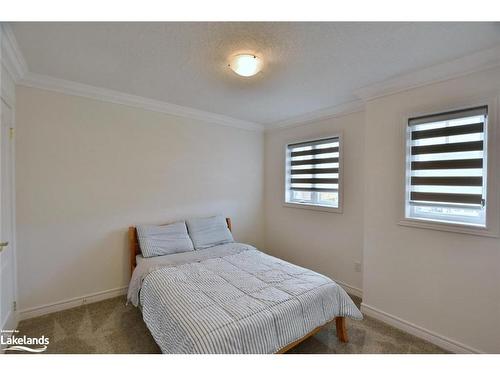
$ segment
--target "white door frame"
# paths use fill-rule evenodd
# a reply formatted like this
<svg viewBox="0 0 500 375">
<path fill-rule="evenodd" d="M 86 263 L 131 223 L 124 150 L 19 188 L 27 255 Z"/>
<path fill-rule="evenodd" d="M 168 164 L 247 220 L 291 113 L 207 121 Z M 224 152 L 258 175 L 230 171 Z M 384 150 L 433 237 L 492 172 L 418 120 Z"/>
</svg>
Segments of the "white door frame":
<svg viewBox="0 0 500 375">
<path fill-rule="evenodd" d="M 9 153 L 11 176 L 10 177 L 9 185 L 11 205 L 10 206 L 11 210 L 10 214 L 11 218 L 11 232 L 9 236 L 9 243 L 8 248 L 11 253 L 12 261 L 12 269 L 13 301 L 15 304 L 18 299 L 17 266 L 16 236 L 15 199 L 15 144 L 14 140 L 15 124 L 15 88 L 14 79 L 11 73 L 8 69 L 8 65 L 5 60 L 8 56 L 5 52 L 5 34 L 0 26 L 0 39 L 1 43 L 0 54 L 0 100 L 6 104 L 11 112 L 10 125 L 11 129 L 7 129 L 7 136 L 10 142 Z M 6 323 L 4 327 L 0 327 L 0 329 L 16 329 L 18 321 L 18 314 L 15 308 L 12 308 L 12 315 Z M 0 133 L 3 129 L 3 124 L 1 123 L 2 113 L 0 113 Z M 0 152 L 4 152 L 0 147 Z"/>
</svg>

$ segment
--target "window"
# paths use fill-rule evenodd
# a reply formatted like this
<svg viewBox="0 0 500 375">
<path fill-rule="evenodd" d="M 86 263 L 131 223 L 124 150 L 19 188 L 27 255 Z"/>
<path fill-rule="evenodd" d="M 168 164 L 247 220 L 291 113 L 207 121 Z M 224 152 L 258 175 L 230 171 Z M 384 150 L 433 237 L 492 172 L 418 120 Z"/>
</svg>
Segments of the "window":
<svg viewBox="0 0 500 375">
<path fill-rule="evenodd" d="M 473 108 L 408 119 L 407 137 L 406 198 L 406 218 L 439 223 L 466 225 L 481 228 L 486 228 L 487 190 L 487 132 L 488 106 Z"/>
<path fill-rule="evenodd" d="M 340 136 L 291 144 L 287 145 L 286 153 L 286 177 L 285 200 L 286 204 L 292 204 L 297 206 L 325 208 L 334 211 L 340 211 L 340 196 L 341 176 L 340 172 L 341 158 L 341 147 Z"/>
</svg>

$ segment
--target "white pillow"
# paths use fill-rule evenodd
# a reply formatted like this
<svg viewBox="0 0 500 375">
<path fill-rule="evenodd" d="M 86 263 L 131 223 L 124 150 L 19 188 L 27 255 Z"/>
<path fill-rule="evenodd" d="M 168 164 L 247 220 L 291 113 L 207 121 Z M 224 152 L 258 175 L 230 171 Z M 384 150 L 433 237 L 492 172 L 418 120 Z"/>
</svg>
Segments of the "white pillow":
<svg viewBox="0 0 500 375">
<path fill-rule="evenodd" d="M 151 225 L 142 225 L 137 227 L 137 233 L 140 246 L 143 257 L 151 257 L 186 252 L 194 250 L 193 244 L 188 234 L 185 222 L 180 222 L 171 224 L 159 226 Z"/>
<path fill-rule="evenodd" d="M 234 242 L 233 236 L 227 226 L 226 219 L 221 216 L 213 216 L 215 217 L 203 218 L 198 218 L 187 220 L 186 222 L 190 236 L 196 250 L 204 249 L 210 247 L 227 243 Z"/>
</svg>

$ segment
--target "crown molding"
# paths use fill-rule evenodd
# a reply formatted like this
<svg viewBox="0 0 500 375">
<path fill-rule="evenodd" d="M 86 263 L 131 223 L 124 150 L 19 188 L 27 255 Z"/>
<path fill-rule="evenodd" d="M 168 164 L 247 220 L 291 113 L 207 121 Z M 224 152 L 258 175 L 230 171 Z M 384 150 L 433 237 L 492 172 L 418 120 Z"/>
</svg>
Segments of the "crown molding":
<svg viewBox="0 0 500 375">
<path fill-rule="evenodd" d="M 450 61 L 398 76 L 363 87 L 355 91 L 355 100 L 334 106 L 325 108 L 281 121 L 270 123 L 263 125 L 258 123 L 237 119 L 223 115 L 117 91 L 30 72 L 12 31 L 11 26 L 7 23 L 1 23 L 1 27 L 5 37 L 3 48 L 4 57 L 3 64 L 12 76 L 17 84 L 37 88 L 119 104 L 217 124 L 255 131 L 276 131 L 280 129 L 305 125 L 309 123 L 359 112 L 364 110 L 366 102 L 374 99 L 419 87 L 452 79 L 462 76 L 500 66 L 500 45 Z"/>
<path fill-rule="evenodd" d="M 148 98 L 125 93 L 100 87 L 93 86 L 49 76 L 32 73 L 28 73 L 17 83 L 20 85 L 35 88 L 53 91 L 65 94 L 77 96 L 134 107 L 181 117 L 193 119 L 225 126 L 235 127 L 247 130 L 258 131 L 262 131 L 263 127 L 261 124 L 237 119 L 227 116 L 183 106 Z"/>
<path fill-rule="evenodd" d="M 3 35 L 2 40 L 2 63 L 9 73 L 13 78 L 16 83 L 28 72 L 27 64 L 19 48 L 18 44 L 10 26 L 8 23 L 0 23 L 1 30 Z"/>
<path fill-rule="evenodd" d="M 378 98 L 394 94 L 416 88 L 452 79 L 493 68 L 500 66 L 500 45 L 492 48 L 484 50 L 456 59 L 432 66 L 406 74 L 401 75 L 363 87 L 355 91 L 356 100 L 335 106 L 322 109 L 281 121 L 272 123 L 266 124 L 266 131 L 270 132 L 285 128 L 301 126 L 310 123 L 330 118 L 343 116 L 364 110 L 366 102 Z"/>
<path fill-rule="evenodd" d="M 281 121 L 266 124 L 266 131 L 276 131 L 285 128 L 290 128 L 305 125 L 309 123 L 347 115 L 350 114 L 363 111 L 365 106 L 363 100 L 356 100 L 348 102 L 342 104 L 310 112 Z"/>
<path fill-rule="evenodd" d="M 36 88 L 59 92 L 65 94 L 78 96 L 158 112 L 180 117 L 188 118 L 220 125 L 255 131 L 263 131 L 263 125 L 215 113 L 178 105 L 162 101 L 117 91 L 53 77 L 29 72 L 27 64 L 20 50 L 10 24 L 1 22 L 1 28 L 4 35 L 2 48 L 3 56 L 2 63 L 12 76 L 16 84 Z"/>
<path fill-rule="evenodd" d="M 481 51 L 449 61 L 406 74 L 401 75 L 358 89 L 355 93 L 357 97 L 366 102 L 377 98 L 394 94 L 403 91 L 456 78 L 477 72 L 500 66 L 500 45 L 495 47 Z"/>
</svg>

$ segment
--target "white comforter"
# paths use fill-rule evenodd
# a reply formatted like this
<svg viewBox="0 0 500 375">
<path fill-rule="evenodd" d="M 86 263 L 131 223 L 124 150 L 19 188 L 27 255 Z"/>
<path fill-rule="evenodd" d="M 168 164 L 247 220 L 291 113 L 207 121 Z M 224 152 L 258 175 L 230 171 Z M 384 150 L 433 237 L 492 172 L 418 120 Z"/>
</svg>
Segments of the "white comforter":
<svg viewBox="0 0 500 375">
<path fill-rule="evenodd" d="M 345 291 L 333 281 L 325 276 L 265 254 L 249 245 L 233 243 L 203 250 L 154 258 L 140 259 L 129 286 L 128 298 L 136 307 L 140 301 L 144 320 L 163 353 L 273 353 L 304 336 L 309 332 L 338 316 L 362 319 L 362 315 Z"/>
</svg>

